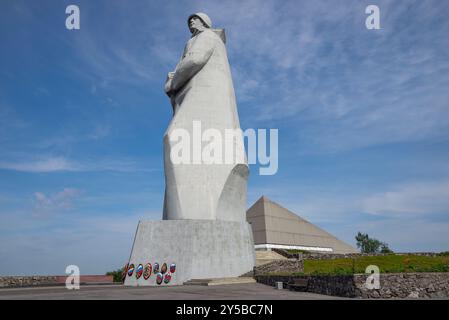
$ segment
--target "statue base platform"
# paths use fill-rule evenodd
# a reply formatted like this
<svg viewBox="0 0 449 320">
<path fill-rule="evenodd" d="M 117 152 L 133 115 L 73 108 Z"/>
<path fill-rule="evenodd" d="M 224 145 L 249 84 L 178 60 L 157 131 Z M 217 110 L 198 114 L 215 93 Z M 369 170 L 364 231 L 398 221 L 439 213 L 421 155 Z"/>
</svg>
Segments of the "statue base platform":
<svg viewBox="0 0 449 320">
<path fill-rule="evenodd" d="M 140 221 L 138 225 L 130 258 L 129 265 L 134 264 L 134 270 L 127 273 L 124 284 L 131 286 L 154 286 L 181 285 L 185 282 L 192 279 L 203 279 L 237 277 L 253 270 L 255 263 L 255 252 L 252 232 L 250 224 L 246 222 L 242 223 L 238 222 L 213 220 L 163 220 L 161 221 Z M 151 273 L 147 272 L 151 269 Z"/>
</svg>

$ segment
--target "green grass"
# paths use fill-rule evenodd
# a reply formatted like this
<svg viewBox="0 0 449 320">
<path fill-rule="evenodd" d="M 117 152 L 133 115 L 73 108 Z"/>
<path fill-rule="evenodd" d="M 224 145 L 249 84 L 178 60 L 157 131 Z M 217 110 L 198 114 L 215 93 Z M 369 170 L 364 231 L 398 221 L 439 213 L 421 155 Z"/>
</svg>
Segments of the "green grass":
<svg viewBox="0 0 449 320">
<path fill-rule="evenodd" d="M 354 259 L 349 258 L 329 260 L 304 260 L 304 274 L 327 274 L 339 275 L 361 273 L 365 273 L 366 267 L 370 265 L 375 265 L 379 267 L 381 273 L 425 272 L 449 272 L 449 256 L 443 255 L 434 257 L 411 255 L 396 255 L 393 254 L 384 256 L 374 256 L 358 257 Z"/>
</svg>

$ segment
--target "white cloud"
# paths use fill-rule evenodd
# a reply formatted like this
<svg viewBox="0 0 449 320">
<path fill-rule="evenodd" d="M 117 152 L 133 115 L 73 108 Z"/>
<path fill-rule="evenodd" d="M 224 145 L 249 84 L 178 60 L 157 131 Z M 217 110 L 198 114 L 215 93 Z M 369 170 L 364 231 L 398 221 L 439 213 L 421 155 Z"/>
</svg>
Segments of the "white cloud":
<svg viewBox="0 0 449 320">
<path fill-rule="evenodd" d="M 12 140 L 11 136 L 30 125 L 21 118 L 15 110 L 9 105 L 0 102 L 0 143 L 10 140 Z"/>
<path fill-rule="evenodd" d="M 41 173 L 54 172 L 78 172 L 101 171 L 107 171 L 128 172 L 141 171 L 150 172 L 155 171 L 158 169 L 153 169 L 149 164 L 142 164 L 133 159 L 122 158 L 114 159 L 96 159 L 74 160 L 70 160 L 63 157 L 43 156 L 30 159 L 29 155 L 20 157 L 16 155 L 16 158 L 22 158 L 25 160 L 5 161 L 0 161 L 0 169 L 7 170 L 11 170 L 23 172 Z"/>
<path fill-rule="evenodd" d="M 386 191 L 357 190 L 353 188 L 343 188 L 335 190 L 332 186 L 316 188 L 312 185 L 300 186 L 287 186 L 290 192 L 286 193 L 280 188 L 272 187 L 274 196 L 272 200 L 276 201 L 302 216 L 315 222 L 324 223 L 347 223 L 354 219 L 365 221 L 381 221 L 385 219 L 426 219 L 430 220 L 437 219 L 445 219 L 449 222 L 449 180 L 443 180 L 436 181 L 414 181 L 393 185 L 382 186 Z M 267 192 L 269 197 L 271 193 Z"/>
<path fill-rule="evenodd" d="M 95 140 L 99 140 L 100 139 L 108 136 L 109 135 L 111 131 L 111 127 L 108 125 L 96 125 L 93 130 L 88 136 L 88 138 Z"/>
<path fill-rule="evenodd" d="M 80 195 L 80 191 L 76 189 L 72 188 L 64 188 L 63 190 L 54 194 L 47 195 L 42 192 L 34 192 L 34 208 L 33 212 L 34 216 L 39 217 L 46 217 L 54 213 L 60 213 L 72 208 L 74 199 Z"/>
<path fill-rule="evenodd" d="M 449 225 L 448 221 L 438 222 L 433 222 L 426 219 L 385 219 L 383 220 L 364 222 L 358 222 L 344 226 L 335 226 L 335 230 L 340 234 L 345 234 L 347 241 L 354 240 L 355 232 L 360 231 L 369 234 L 370 237 L 376 238 L 388 244 L 391 249 L 397 252 L 440 252 L 449 250 L 449 239 L 448 235 Z"/>
<path fill-rule="evenodd" d="M 410 218 L 414 216 L 418 216 L 422 217 L 431 216 L 437 214 L 445 214 L 449 221 L 449 181 L 441 182 L 424 182 L 408 184 L 396 187 L 389 191 L 373 195 L 368 197 L 363 200 L 363 211 L 372 214 L 378 215 L 378 214 L 390 217 L 397 217 Z"/>
<path fill-rule="evenodd" d="M 0 169 L 13 170 L 17 171 L 30 172 L 44 172 L 67 171 L 79 171 L 81 168 L 77 164 L 70 161 L 62 157 L 49 157 L 41 159 L 32 161 L 10 161 L 12 162 L 4 161 L 0 161 Z"/>
<path fill-rule="evenodd" d="M 365 3 L 358 1 L 350 1 L 344 5 L 334 1 L 283 1 L 282 6 L 276 1 L 251 1 L 224 3 L 198 1 L 191 4 L 195 8 L 200 8 L 210 15 L 218 27 L 225 27 L 228 33 L 228 49 L 234 76 L 237 97 L 240 102 L 248 102 L 243 109 L 240 105 L 240 114 L 249 118 L 244 121 L 253 126 L 285 126 L 286 122 L 296 126 L 297 135 L 292 138 L 302 140 L 302 151 L 339 151 L 391 143 L 449 139 L 449 95 L 446 89 L 449 85 L 449 63 L 446 58 L 449 46 L 447 35 L 449 24 L 442 13 L 448 4 L 435 1 L 416 1 L 409 5 L 402 5 L 386 1 L 379 1 L 382 17 L 382 30 L 375 32 L 365 30 Z"/>
</svg>

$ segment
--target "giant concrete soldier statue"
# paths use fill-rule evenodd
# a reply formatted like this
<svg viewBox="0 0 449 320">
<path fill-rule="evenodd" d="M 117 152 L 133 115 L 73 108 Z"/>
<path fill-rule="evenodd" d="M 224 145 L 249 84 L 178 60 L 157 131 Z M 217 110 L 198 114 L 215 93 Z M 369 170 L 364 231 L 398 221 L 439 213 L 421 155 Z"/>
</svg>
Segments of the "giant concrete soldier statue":
<svg viewBox="0 0 449 320">
<path fill-rule="evenodd" d="M 238 221 L 245 221 L 248 168 L 244 154 L 243 139 L 238 134 L 231 138 L 225 134 L 225 130 L 240 130 L 233 85 L 224 40 L 223 30 L 213 30 L 211 20 L 205 13 L 196 13 L 188 17 L 188 24 L 192 37 L 188 40 L 181 59 L 173 72 L 169 73 L 165 87 L 165 91 L 171 100 L 174 116 L 164 136 L 164 158 L 166 185 L 163 219 L 200 219 Z M 221 160 L 210 164 L 195 160 L 201 159 L 201 148 L 194 149 L 195 140 L 190 143 L 190 150 L 183 150 L 190 155 L 188 163 L 172 163 L 170 156 L 173 147 L 178 141 L 178 137 L 173 136 L 174 129 L 186 129 L 191 139 L 200 138 L 193 133 L 195 125 L 200 125 L 203 132 L 208 129 L 213 129 L 221 135 Z M 232 156 L 232 163 L 225 161 L 226 156 Z M 230 144 L 233 148 L 225 148 L 226 144 Z M 218 36 L 219 31 L 223 37 Z M 203 142 L 203 147 L 208 142 Z"/>
<path fill-rule="evenodd" d="M 137 286 L 179 285 L 191 280 L 238 277 L 252 270 L 255 264 L 254 242 L 250 224 L 246 220 L 246 204 L 248 169 L 238 117 L 231 74 L 226 52 L 224 30 L 211 29 L 212 23 L 209 17 L 201 12 L 188 17 L 188 23 L 192 36 L 186 44 L 182 57 L 173 72 L 169 73 L 165 88 L 173 108 L 173 117 L 164 136 L 164 163 L 166 186 L 162 221 L 139 221 L 128 263 L 129 268 L 125 278 L 125 285 Z M 158 268 L 159 264 L 173 267 L 166 273 Z M 255 281 L 252 279 L 236 278 L 231 281 Z M 152 265 L 154 276 L 151 276 Z M 230 130 L 233 134 L 227 135 Z"/>
</svg>

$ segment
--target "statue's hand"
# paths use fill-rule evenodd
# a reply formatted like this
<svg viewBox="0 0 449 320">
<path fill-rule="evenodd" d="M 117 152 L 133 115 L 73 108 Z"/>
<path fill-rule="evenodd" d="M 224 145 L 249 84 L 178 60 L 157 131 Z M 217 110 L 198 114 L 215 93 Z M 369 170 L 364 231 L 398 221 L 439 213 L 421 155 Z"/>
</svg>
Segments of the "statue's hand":
<svg viewBox="0 0 449 320">
<path fill-rule="evenodd" d="M 168 79 L 165 84 L 164 90 L 167 95 L 171 90 L 171 81 L 172 83 L 171 79 Z"/>
<path fill-rule="evenodd" d="M 164 88 L 165 93 L 169 96 L 173 95 L 172 85 L 173 73 L 169 73 L 167 77 L 167 79 Z"/>
</svg>

